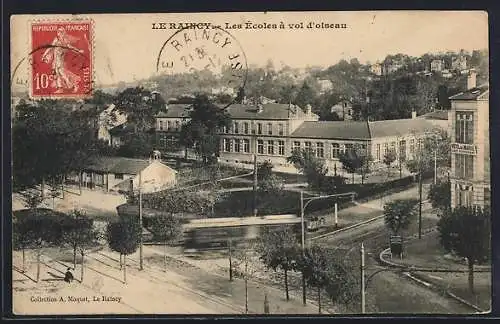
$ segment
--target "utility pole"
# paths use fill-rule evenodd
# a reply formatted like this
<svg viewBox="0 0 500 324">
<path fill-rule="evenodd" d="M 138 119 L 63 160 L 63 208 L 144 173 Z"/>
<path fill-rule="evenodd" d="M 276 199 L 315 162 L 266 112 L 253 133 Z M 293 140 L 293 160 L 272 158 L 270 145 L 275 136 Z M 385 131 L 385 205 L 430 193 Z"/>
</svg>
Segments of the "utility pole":
<svg viewBox="0 0 500 324">
<path fill-rule="evenodd" d="M 422 170 L 419 170 L 419 213 L 418 232 L 418 238 L 421 239 L 422 233 Z"/>
<path fill-rule="evenodd" d="M 364 246 L 362 242 L 361 245 L 361 313 L 364 314 L 365 312 L 365 255 Z"/>
<path fill-rule="evenodd" d="M 305 234 L 304 213 L 303 192 L 302 190 L 300 193 L 300 202 L 301 222 L 301 239 L 302 255 L 304 258 L 305 254 Z M 306 288 L 305 275 L 303 270 L 302 273 L 302 281 L 303 305 L 306 305 Z"/>
<path fill-rule="evenodd" d="M 253 216 L 256 217 L 257 215 L 257 181 L 258 183 L 257 174 L 257 137 L 258 136 L 254 135 L 254 154 L 253 158 L 254 168 L 253 189 Z M 254 130 L 253 128 L 252 132 L 256 133 L 255 126 L 256 125 L 253 125 Z"/>
<path fill-rule="evenodd" d="M 143 172 L 139 172 L 139 210 L 140 240 L 140 247 L 139 245 L 140 251 L 139 249 L 140 255 L 140 270 L 143 270 L 143 222 L 142 215 L 143 217 L 142 206 L 142 178 L 141 173 Z"/>
<path fill-rule="evenodd" d="M 434 184 L 437 184 L 437 145 L 434 151 Z"/>
</svg>

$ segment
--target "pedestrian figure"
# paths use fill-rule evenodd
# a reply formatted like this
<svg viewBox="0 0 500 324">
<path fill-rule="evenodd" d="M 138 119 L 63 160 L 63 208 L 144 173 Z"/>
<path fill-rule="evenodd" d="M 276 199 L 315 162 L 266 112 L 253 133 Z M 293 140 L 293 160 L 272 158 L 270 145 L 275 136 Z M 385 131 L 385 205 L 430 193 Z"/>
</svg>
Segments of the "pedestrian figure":
<svg viewBox="0 0 500 324">
<path fill-rule="evenodd" d="M 72 273 L 71 270 L 70 272 L 71 268 L 67 268 L 67 270 L 65 274 L 64 281 L 69 282 L 67 283 L 71 283 L 71 282 L 74 278 Z"/>
</svg>

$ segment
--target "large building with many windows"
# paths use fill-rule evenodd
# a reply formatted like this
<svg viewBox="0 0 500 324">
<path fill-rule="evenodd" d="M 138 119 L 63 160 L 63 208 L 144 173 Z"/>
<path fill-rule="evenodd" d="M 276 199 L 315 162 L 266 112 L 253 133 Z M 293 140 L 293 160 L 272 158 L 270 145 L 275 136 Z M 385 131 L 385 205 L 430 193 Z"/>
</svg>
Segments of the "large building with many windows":
<svg viewBox="0 0 500 324">
<path fill-rule="evenodd" d="M 489 138 L 489 85 L 476 86 L 474 74 L 469 77 L 468 90 L 450 97 L 451 105 L 451 151 L 452 155 L 451 188 L 451 203 L 453 208 L 459 206 L 478 206 L 482 207 L 490 205 L 491 196 Z"/>
<path fill-rule="evenodd" d="M 309 105 L 304 109 L 294 105 L 271 103 L 256 106 L 239 104 L 233 104 L 225 108 L 232 120 L 232 126 L 222 131 L 219 160 L 226 163 L 251 164 L 255 153 L 258 162 L 269 161 L 276 166 L 292 167 L 287 161 L 293 150 L 302 148 L 313 151 L 317 157 L 323 160 L 330 171 L 339 170 L 343 167 L 339 161 L 340 154 L 356 146 L 367 151 L 372 156 L 374 164 L 382 164 L 385 155 L 391 150 L 396 154 L 396 163 L 413 157 L 418 140 L 437 127 L 428 120 L 414 116 L 409 119 L 378 121 L 319 121 L 319 117 L 313 113 Z M 176 105 L 167 105 L 165 111 L 160 112 L 156 118 L 156 132 L 160 151 L 174 146 L 182 124 L 188 120 L 190 105 Z"/>
</svg>

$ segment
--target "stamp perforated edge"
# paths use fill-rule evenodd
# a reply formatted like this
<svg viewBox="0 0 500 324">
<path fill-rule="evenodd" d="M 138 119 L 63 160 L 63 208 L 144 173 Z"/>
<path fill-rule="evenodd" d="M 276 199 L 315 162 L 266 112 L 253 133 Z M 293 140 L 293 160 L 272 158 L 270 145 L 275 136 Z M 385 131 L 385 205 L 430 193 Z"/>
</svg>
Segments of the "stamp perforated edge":
<svg viewBox="0 0 500 324">
<path fill-rule="evenodd" d="M 28 97 L 32 100 L 55 99 L 83 99 L 91 97 L 94 90 L 95 82 L 95 23 L 92 18 L 83 16 L 74 16 L 70 18 L 41 18 L 28 20 L 28 47 L 29 51 L 27 59 L 29 66 L 27 69 L 28 89 Z M 32 90 L 33 84 L 32 76 L 33 74 L 33 67 L 31 59 L 32 45 L 32 25 L 39 23 L 70 23 L 72 22 L 89 22 L 90 26 L 89 41 L 91 46 L 90 65 L 91 76 L 90 87 L 90 91 L 84 94 L 52 95 L 33 96 Z"/>
</svg>

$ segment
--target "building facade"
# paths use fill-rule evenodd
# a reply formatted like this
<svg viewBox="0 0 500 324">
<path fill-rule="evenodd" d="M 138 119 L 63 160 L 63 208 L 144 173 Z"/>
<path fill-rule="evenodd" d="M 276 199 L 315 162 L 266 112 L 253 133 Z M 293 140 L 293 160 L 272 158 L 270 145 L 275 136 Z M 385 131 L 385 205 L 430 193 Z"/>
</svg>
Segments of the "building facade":
<svg viewBox="0 0 500 324">
<path fill-rule="evenodd" d="M 489 85 L 475 86 L 473 76 L 469 76 L 468 90 L 450 97 L 451 105 L 451 152 L 452 156 L 451 175 L 451 202 L 452 208 L 459 206 L 478 206 L 482 207 L 489 206 L 491 197 L 489 138 Z"/>
<path fill-rule="evenodd" d="M 430 64 L 430 70 L 433 72 L 441 72 L 444 68 L 444 64 L 443 60 L 437 59 L 433 60 L 432 60 Z"/>
<path fill-rule="evenodd" d="M 224 163 L 239 164 L 252 164 L 255 154 L 258 162 L 270 161 L 274 166 L 293 167 L 286 161 L 295 149 L 304 149 L 312 151 L 320 159 L 324 161 L 330 172 L 334 173 L 342 168 L 339 158 L 341 154 L 355 147 L 365 150 L 371 155 L 374 164 L 382 166 L 384 155 L 393 150 L 396 156 L 396 163 L 413 157 L 418 140 L 437 127 L 426 119 L 414 117 L 410 119 L 378 121 L 371 122 L 363 121 L 319 121 L 318 116 L 312 113 L 309 104 L 304 110 L 294 105 L 272 103 L 256 106 L 233 104 L 226 108 L 232 120 L 231 127 L 223 130 L 221 136 L 219 161 Z M 158 149 L 168 151 L 178 135 L 182 123 L 188 121 L 187 114 L 190 108 L 188 104 L 183 107 L 177 105 L 172 107 L 168 106 L 167 111 L 159 113 L 156 119 L 156 128 L 158 141 Z"/>
</svg>

